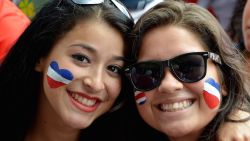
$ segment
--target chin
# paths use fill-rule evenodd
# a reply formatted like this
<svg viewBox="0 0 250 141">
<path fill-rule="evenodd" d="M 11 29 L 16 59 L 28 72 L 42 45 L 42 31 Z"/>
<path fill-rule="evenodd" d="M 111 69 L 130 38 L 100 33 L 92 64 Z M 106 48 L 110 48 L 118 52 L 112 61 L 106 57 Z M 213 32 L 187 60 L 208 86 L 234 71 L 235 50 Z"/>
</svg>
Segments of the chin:
<svg viewBox="0 0 250 141">
<path fill-rule="evenodd" d="M 70 125 L 72 128 L 77 129 L 84 129 L 89 127 L 92 123 L 93 122 L 86 122 L 84 123 L 74 123 Z"/>
<path fill-rule="evenodd" d="M 191 132 L 191 127 L 184 126 L 180 126 L 181 124 L 180 122 L 180 124 L 176 126 L 160 127 L 160 129 L 158 129 L 159 131 L 164 133 L 166 135 L 172 138 L 179 138 L 184 137 L 190 134 Z"/>
<path fill-rule="evenodd" d="M 169 130 L 164 133 L 167 134 L 169 136 L 174 137 L 178 137 L 176 138 L 184 136 L 190 131 L 188 131 L 182 128 L 177 129 L 173 129 L 173 128 Z"/>
</svg>

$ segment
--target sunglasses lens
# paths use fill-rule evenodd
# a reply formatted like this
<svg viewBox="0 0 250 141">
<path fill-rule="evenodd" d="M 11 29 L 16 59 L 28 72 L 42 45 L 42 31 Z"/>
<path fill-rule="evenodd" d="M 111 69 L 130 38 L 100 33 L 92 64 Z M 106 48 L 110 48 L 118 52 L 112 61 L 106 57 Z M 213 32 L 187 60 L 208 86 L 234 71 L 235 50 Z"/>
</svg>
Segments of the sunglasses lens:
<svg viewBox="0 0 250 141">
<path fill-rule="evenodd" d="M 180 81 L 187 83 L 195 82 L 198 81 L 204 77 L 206 70 L 205 61 L 202 55 L 198 54 L 188 54 L 190 55 L 181 56 L 172 60 L 171 65 L 173 73 L 177 76 Z"/>
<path fill-rule="evenodd" d="M 136 88 L 140 90 L 149 90 L 155 88 L 158 84 L 159 83 L 161 74 L 160 75 L 161 67 L 160 65 L 155 63 L 148 62 L 146 63 L 140 63 L 131 68 L 131 78 Z"/>
</svg>

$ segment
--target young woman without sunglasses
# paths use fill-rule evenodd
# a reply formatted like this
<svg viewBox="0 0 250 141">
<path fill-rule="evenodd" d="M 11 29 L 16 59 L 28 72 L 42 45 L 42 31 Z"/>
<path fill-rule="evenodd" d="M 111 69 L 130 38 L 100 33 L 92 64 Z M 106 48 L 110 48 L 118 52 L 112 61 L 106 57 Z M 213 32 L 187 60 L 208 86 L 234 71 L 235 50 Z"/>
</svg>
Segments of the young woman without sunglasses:
<svg viewBox="0 0 250 141">
<path fill-rule="evenodd" d="M 40 11 L 33 20 L 31 24 L 21 36 L 9 53 L 0 68 L 0 84 L 2 101 L 1 103 L 2 107 L 1 114 L 3 118 L 1 125 L 3 129 L 0 137 L 13 141 L 72 141 L 83 140 L 82 133 L 92 122 L 102 115 L 110 110 L 119 96 L 122 96 L 121 91 L 123 91 L 121 87 L 122 80 L 121 73 L 121 69 L 126 65 L 126 54 L 131 51 L 126 41 L 132 29 L 134 23 L 130 15 L 124 6 L 115 0 L 50 0 Z"/>
<path fill-rule="evenodd" d="M 141 17 L 135 26 L 134 33 L 137 37 L 133 54 L 138 62 L 124 69 L 131 81 L 135 91 L 134 96 L 139 114 L 145 123 L 163 134 L 161 140 L 182 141 L 194 141 L 198 140 L 205 141 L 215 141 L 220 125 L 229 121 L 247 123 L 243 135 L 237 139 L 242 140 L 249 140 L 249 127 L 250 97 L 249 71 L 246 70 L 246 61 L 241 53 L 232 44 L 228 36 L 220 25 L 216 20 L 208 11 L 196 5 L 186 3 L 179 1 L 168 0 L 159 4 L 150 10 Z M 145 128 L 144 134 L 137 133 L 137 137 L 151 138 L 146 130 L 148 125 L 140 124 L 146 128 L 140 127 L 142 133 Z M 231 135 L 230 134 L 223 137 L 221 140 L 228 140 Z M 235 114 L 236 110 L 243 119 L 239 119 Z M 236 140 L 232 137 L 230 140 Z"/>
</svg>

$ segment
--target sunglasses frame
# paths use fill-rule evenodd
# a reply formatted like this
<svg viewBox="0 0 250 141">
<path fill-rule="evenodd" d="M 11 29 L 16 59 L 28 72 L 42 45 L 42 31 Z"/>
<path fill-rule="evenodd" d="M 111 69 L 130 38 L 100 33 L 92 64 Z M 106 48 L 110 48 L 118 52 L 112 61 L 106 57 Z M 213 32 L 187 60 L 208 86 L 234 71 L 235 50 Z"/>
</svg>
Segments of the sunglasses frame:
<svg viewBox="0 0 250 141">
<path fill-rule="evenodd" d="M 130 19 L 133 20 L 133 19 L 128 9 L 121 3 L 115 0 L 110 0 L 119 10 L 120 11 Z M 72 0 L 75 4 L 86 5 L 94 5 L 104 3 L 105 0 Z"/>
<path fill-rule="evenodd" d="M 165 67 L 168 67 L 172 75 L 179 81 L 183 83 L 193 83 L 199 81 L 204 78 L 207 72 L 207 59 L 209 58 L 213 60 L 215 62 L 221 65 L 222 63 L 221 59 L 219 55 L 211 52 L 190 52 L 192 53 L 188 53 L 182 54 L 168 60 L 160 61 L 148 61 L 140 62 L 133 64 L 129 66 L 124 69 L 125 75 L 128 77 L 136 91 L 149 91 L 159 86 L 163 78 L 164 74 Z M 174 70 L 172 66 L 172 62 L 177 58 L 184 57 L 182 56 L 187 56 L 190 55 L 199 55 L 203 58 L 205 70 L 203 75 L 199 79 L 192 81 L 185 81 L 180 78 L 179 77 Z M 138 88 L 134 82 L 132 76 L 132 69 L 136 66 L 141 64 L 145 64 L 146 63 L 150 63 L 159 65 L 160 69 L 159 72 L 160 74 L 159 79 L 152 87 L 141 89 L 143 88 Z"/>
</svg>

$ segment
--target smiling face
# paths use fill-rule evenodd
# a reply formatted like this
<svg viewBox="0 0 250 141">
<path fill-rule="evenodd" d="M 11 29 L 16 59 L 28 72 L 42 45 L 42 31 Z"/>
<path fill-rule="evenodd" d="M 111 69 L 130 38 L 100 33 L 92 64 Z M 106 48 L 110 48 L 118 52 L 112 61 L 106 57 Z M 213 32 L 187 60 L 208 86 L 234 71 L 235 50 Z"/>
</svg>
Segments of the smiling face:
<svg viewBox="0 0 250 141">
<path fill-rule="evenodd" d="M 39 64 L 36 65 L 36 70 L 43 73 L 43 90 L 40 97 L 41 101 L 40 106 L 40 111 L 41 117 L 47 117 L 43 120 L 56 121 L 65 126 L 70 128 L 81 129 L 87 127 L 98 117 L 109 110 L 120 93 L 121 87 L 121 76 L 119 75 L 119 71 L 124 64 L 123 59 L 123 52 L 124 46 L 121 34 L 113 28 L 101 21 L 92 21 L 79 23 L 61 39 L 57 42 L 48 57 L 41 59 Z"/>
<path fill-rule="evenodd" d="M 243 12 L 243 16 L 242 27 L 243 35 L 244 39 L 245 47 L 249 52 L 250 50 L 250 1 L 248 0 L 247 1 L 245 5 L 244 11 Z"/>
<path fill-rule="evenodd" d="M 216 115 L 219 107 L 219 104 L 211 106 L 210 101 L 202 95 L 207 95 L 203 92 L 207 89 L 205 82 L 214 81 L 219 84 L 220 80 L 216 66 L 211 59 L 207 59 L 207 72 L 205 77 L 200 81 L 193 83 L 183 83 L 177 80 L 170 72 L 168 68 L 165 68 L 165 73 L 161 82 L 160 86 L 152 90 L 144 92 L 147 101 L 143 104 L 137 104 L 137 107 L 142 118 L 151 126 L 167 135 L 172 139 L 189 140 L 196 140 L 204 128 Z M 182 54 L 193 52 L 202 52 L 206 51 L 202 45 L 201 41 L 192 33 L 182 28 L 175 26 L 162 26 L 147 32 L 143 39 L 140 51 L 139 50 L 138 61 L 161 60 L 165 60 L 170 59 Z M 217 99 L 218 101 L 220 98 L 220 93 Z"/>
</svg>

